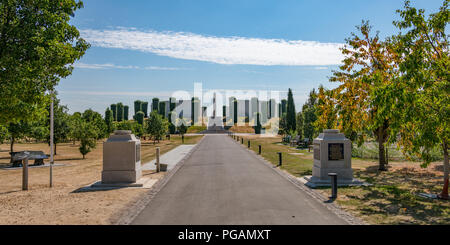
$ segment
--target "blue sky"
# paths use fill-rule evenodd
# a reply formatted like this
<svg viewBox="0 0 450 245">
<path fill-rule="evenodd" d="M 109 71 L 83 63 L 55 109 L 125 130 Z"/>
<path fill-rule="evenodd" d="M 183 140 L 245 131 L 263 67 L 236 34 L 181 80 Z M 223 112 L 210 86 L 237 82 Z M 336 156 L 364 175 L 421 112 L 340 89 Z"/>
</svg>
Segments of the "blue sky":
<svg viewBox="0 0 450 245">
<path fill-rule="evenodd" d="M 337 68 L 341 57 L 338 49 L 362 19 L 369 20 L 382 37 L 397 33 L 391 22 L 397 18 L 395 11 L 403 6 L 403 1 L 387 0 L 372 1 L 366 0 L 317 1 L 285 0 L 280 1 L 246 0 L 235 1 L 229 0 L 190 1 L 176 0 L 153 1 L 145 0 L 84 0 L 84 8 L 76 12 L 76 16 L 71 22 L 92 45 L 83 58 L 76 63 L 73 74 L 60 82 L 57 88 L 62 103 L 68 105 L 71 112 L 80 111 L 91 108 L 101 113 L 112 103 L 122 102 L 131 107 L 135 99 L 150 101 L 154 97 L 165 99 L 177 90 L 193 91 L 194 82 L 202 82 L 204 89 L 257 90 L 285 91 L 289 88 L 293 89 L 297 110 L 301 108 L 310 90 L 322 84 L 330 88 L 336 85 L 327 82 L 332 70 Z M 413 0 L 412 5 L 426 9 L 428 13 L 435 12 L 443 0 Z"/>
</svg>

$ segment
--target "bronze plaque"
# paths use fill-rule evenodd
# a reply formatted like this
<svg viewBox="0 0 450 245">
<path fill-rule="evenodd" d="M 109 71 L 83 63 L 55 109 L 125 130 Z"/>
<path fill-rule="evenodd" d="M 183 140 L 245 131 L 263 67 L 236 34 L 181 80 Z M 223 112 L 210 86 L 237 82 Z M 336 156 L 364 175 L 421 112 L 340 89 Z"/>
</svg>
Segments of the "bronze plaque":
<svg viewBox="0 0 450 245">
<path fill-rule="evenodd" d="M 320 144 L 314 144 L 314 149 L 313 147 L 314 151 L 314 159 L 319 160 L 320 160 Z"/>
<path fill-rule="evenodd" d="M 332 144 L 328 144 L 328 160 L 343 160 L 344 158 L 344 144 L 342 143 L 330 143 Z"/>
</svg>

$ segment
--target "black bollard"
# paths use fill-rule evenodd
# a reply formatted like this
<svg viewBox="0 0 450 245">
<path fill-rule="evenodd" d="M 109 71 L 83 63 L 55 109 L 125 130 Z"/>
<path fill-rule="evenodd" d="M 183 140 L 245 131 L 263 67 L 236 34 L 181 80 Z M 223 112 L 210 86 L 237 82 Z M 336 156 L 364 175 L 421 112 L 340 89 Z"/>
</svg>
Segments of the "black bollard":
<svg viewBox="0 0 450 245">
<path fill-rule="evenodd" d="M 335 173 L 330 173 L 327 175 L 331 177 L 331 184 L 332 194 L 330 198 L 332 199 L 336 199 L 337 197 L 337 188 L 338 190 L 337 181 L 337 174 Z"/>
<path fill-rule="evenodd" d="M 260 155 L 261 155 L 262 149 L 261 150 L 261 145 L 259 145 L 259 152 L 258 150 L 259 154 Z"/>
<path fill-rule="evenodd" d="M 243 138 L 241 138 L 241 144 L 245 143 L 244 142 Z"/>
<path fill-rule="evenodd" d="M 248 140 L 248 148 L 250 148 L 250 140 Z"/>
<path fill-rule="evenodd" d="M 182 142 L 184 145 L 184 135 L 182 135 Z"/>
<path fill-rule="evenodd" d="M 279 165 L 277 166 L 282 166 L 282 153 L 280 152 L 276 153 L 279 155 Z"/>
</svg>

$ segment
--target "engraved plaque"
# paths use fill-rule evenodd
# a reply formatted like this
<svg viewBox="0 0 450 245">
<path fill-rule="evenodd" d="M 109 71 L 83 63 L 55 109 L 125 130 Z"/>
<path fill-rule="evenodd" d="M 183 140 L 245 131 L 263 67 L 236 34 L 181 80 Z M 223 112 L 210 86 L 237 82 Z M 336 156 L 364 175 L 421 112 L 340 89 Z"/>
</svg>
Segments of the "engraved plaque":
<svg viewBox="0 0 450 245">
<path fill-rule="evenodd" d="M 330 143 L 332 144 L 328 144 L 328 160 L 344 160 L 344 144 L 340 143 Z"/>
<path fill-rule="evenodd" d="M 320 160 L 320 144 L 314 144 L 314 159 L 319 160 Z"/>
<path fill-rule="evenodd" d="M 136 144 L 136 162 L 140 161 L 140 156 L 141 158 L 140 153 L 140 144 Z"/>
</svg>

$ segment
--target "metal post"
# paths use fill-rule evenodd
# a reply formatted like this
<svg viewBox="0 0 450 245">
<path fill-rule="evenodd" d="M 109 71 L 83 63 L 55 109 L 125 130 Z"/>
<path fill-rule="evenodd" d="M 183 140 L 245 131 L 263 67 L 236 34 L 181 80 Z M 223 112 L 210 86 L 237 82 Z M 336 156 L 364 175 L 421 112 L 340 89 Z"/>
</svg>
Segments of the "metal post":
<svg viewBox="0 0 450 245">
<path fill-rule="evenodd" d="M 51 188 L 53 185 L 53 172 L 54 154 L 54 105 L 53 94 L 51 94 L 51 98 L 50 115 L 50 179 L 49 184 Z"/>
<path fill-rule="evenodd" d="M 182 135 L 182 142 L 184 145 L 184 135 Z"/>
<path fill-rule="evenodd" d="M 160 172 L 160 147 L 156 147 L 156 171 L 159 172 Z"/>
<path fill-rule="evenodd" d="M 277 166 L 282 166 L 282 153 L 280 152 L 276 153 L 279 155 L 279 165 Z"/>
<path fill-rule="evenodd" d="M 28 190 L 28 157 L 26 157 L 23 161 L 23 176 L 22 180 L 23 180 L 22 186 L 22 190 Z"/>
<path fill-rule="evenodd" d="M 259 155 L 261 155 L 262 149 L 260 144 L 259 147 Z"/>
<path fill-rule="evenodd" d="M 250 148 L 251 144 L 250 145 L 250 140 L 248 140 L 248 148 Z"/>
<path fill-rule="evenodd" d="M 241 138 L 241 144 L 245 143 L 244 142 L 243 138 Z"/>
<path fill-rule="evenodd" d="M 332 199 L 336 199 L 337 197 L 337 188 L 338 190 L 337 181 L 337 174 L 335 173 L 330 173 L 327 175 L 331 177 L 331 184 L 332 194 L 330 198 Z"/>
</svg>

